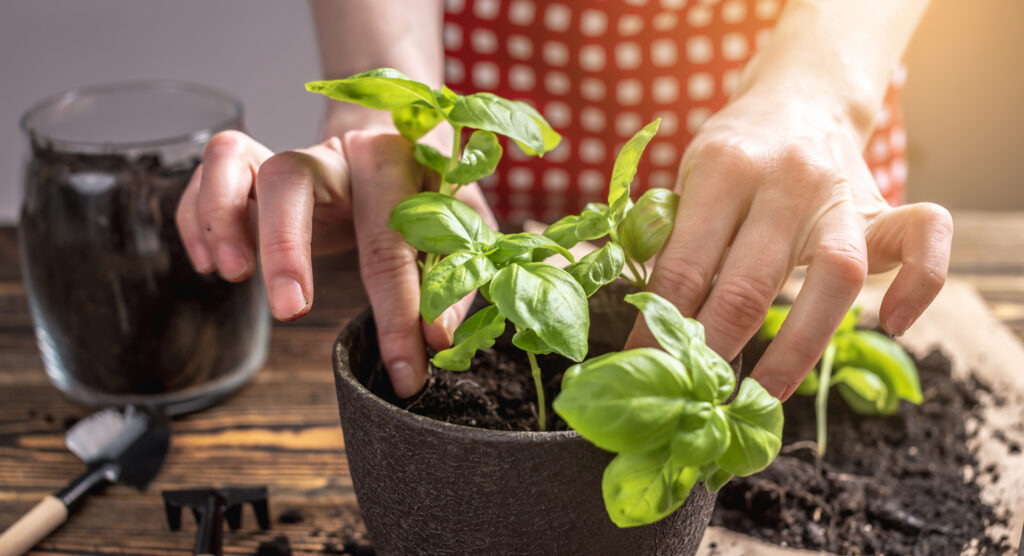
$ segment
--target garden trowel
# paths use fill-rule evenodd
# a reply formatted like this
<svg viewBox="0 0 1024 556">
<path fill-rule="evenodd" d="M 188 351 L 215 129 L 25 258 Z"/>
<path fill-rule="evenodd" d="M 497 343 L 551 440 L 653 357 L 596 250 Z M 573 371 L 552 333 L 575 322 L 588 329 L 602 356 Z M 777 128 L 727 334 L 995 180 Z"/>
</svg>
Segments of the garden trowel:
<svg viewBox="0 0 1024 556">
<path fill-rule="evenodd" d="M 65 445 L 88 465 L 87 470 L 63 489 L 46 497 L 5 531 L 0 537 L 0 556 L 20 555 L 26 552 L 67 520 L 70 512 L 89 494 L 111 483 L 120 482 L 143 491 L 160 469 L 169 447 L 170 431 L 167 419 L 155 411 L 129 406 L 122 411 L 113 408 L 100 411 L 78 422 L 67 431 Z"/>
</svg>

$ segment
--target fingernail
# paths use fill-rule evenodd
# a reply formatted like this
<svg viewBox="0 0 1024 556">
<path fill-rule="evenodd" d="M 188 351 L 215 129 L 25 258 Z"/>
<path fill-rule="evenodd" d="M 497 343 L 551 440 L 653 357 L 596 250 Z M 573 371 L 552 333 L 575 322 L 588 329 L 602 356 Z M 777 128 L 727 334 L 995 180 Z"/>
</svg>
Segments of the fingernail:
<svg viewBox="0 0 1024 556">
<path fill-rule="evenodd" d="M 402 398 L 407 398 L 416 394 L 422 386 L 420 378 L 411 364 L 405 361 L 397 361 L 388 366 L 388 372 L 394 390 L 397 395 Z"/>
<path fill-rule="evenodd" d="M 885 327 L 888 332 L 894 336 L 902 336 L 910 326 L 915 318 L 915 314 L 912 308 L 908 307 L 899 307 L 888 320 Z"/>
<path fill-rule="evenodd" d="M 300 284 L 295 279 L 288 276 L 279 276 L 274 281 L 271 291 L 271 306 L 274 316 L 279 319 L 286 319 L 294 316 L 300 312 L 306 307 L 307 301 L 305 297 Z"/>
<path fill-rule="evenodd" d="M 237 244 L 231 243 L 222 243 L 217 247 L 216 256 L 217 265 L 220 273 L 226 280 L 234 280 L 244 275 L 248 269 L 248 262 L 245 257 L 243 250 Z"/>
<path fill-rule="evenodd" d="M 441 324 L 447 337 L 450 346 L 454 341 L 454 332 L 458 325 L 457 318 L 454 312 L 450 308 L 441 315 Z"/>
<path fill-rule="evenodd" d="M 779 399 L 783 399 L 790 385 L 790 381 L 782 377 L 771 375 L 758 377 L 758 382 L 773 396 Z"/>
<path fill-rule="evenodd" d="M 192 260 L 195 270 L 200 273 L 207 273 L 213 270 L 213 263 L 212 256 L 208 248 L 203 243 L 197 243 L 192 246 L 191 250 Z"/>
</svg>

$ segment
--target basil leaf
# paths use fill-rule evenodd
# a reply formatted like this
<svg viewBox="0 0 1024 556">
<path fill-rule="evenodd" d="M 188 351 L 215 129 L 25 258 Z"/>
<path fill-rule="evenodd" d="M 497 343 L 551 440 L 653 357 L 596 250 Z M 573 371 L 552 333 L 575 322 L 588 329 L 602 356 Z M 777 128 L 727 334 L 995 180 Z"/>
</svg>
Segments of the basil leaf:
<svg viewBox="0 0 1024 556">
<path fill-rule="evenodd" d="M 513 234 L 502 235 L 494 245 L 494 250 L 489 256 L 496 264 L 501 265 L 528 255 L 532 257 L 534 253 L 545 256 L 555 253 L 561 254 L 571 261 L 575 260 L 570 252 L 549 238 L 539 234 L 525 232 Z"/>
<path fill-rule="evenodd" d="M 852 410 L 860 414 L 871 415 L 891 415 L 895 413 L 898 406 L 898 399 L 895 395 L 891 395 L 885 382 L 878 376 L 869 370 L 855 367 L 843 367 L 832 376 L 831 385 L 835 386 Z"/>
<path fill-rule="evenodd" d="M 777 335 L 784 321 L 792 307 L 791 305 L 771 305 L 763 323 L 757 333 L 757 337 L 763 341 L 773 340 Z"/>
<path fill-rule="evenodd" d="M 699 399 L 709 400 L 716 404 L 720 404 L 726 401 L 736 388 L 736 375 L 731 365 L 727 362 L 716 352 L 702 342 L 695 342 L 691 341 L 687 355 L 683 360 L 692 374 L 694 385 L 694 391 Z"/>
<path fill-rule="evenodd" d="M 436 105 L 446 116 L 454 106 L 455 102 L 460 96 L 445 85 L 444 84 L 440 90 L 432 90 Z"/>
<path fill-rule="evenodd" d="M 696 342 L 703 343 L 705 336 L 703 325 L 694 319 L 683 317 L 675 306 L 663 298 L 651 292 L 640 292 L 625 296 L 625 301 L 637 307 L 643 314 L 646 324 L 662 348 L 683 362 L 688 367 L 692 366 L 688 363 L 690 342 Z"/>
<path fill-rule="evenodd" d="M 645 192 L 625 215 L 618 229 L 619 240 L 628 255 L 635 261 L 643 263 L 653 257 L 662 247 L 671 233 L 675 219 L 679 196 L 671 190 L 660 188 L 653 188 Z"/>
<path fill-rule="evenodd" d="M 414 150 L 415 159 L 421 164 L 432 169 L 442 176 L 446 173 L 450 158 L 442 154 L 436 149 L 428 145 L 416 143 Z"/>
<path fill-rule="evenodd" d="M 523 102 L 507 100 L 490 93 L 476 93 L 471 95 L 461 96 L 454 100 L 454 105 L 447 117 L 452 124 L 497 133 L 515 140 L 527 154 L 540 156 L 556 147 L 561 138 L 540 115 L 534 108 Z"/>
<path fill-rule="evenodd" d="M 495 170 L 500 159 L 503 151 L 496 135 L 490 131 L 474 131 L 468 140 L 458 164 L 447 174 L 446 178 L 449 182 L 464 185 L 478 180 L 492 174 Z"/>
<path fill-rule="evenodd" d="M 423 101 L 417 101 L 413 103 L 399 107 L 391 110 L 392 120 L 397 130 L 410 141 L 415 142 L 432 129 L 444 118 L 443 114 L 435 107 Z"/>
<path fill-rule="evenodd" d="M 795 391 L 796 395 L 813 396 L 818 392 L 820 382 L 818 373 L 816 369 L 812 369 L 811 371 L 804 379 Z"/>
<path fill-rule="evenodd" d="M 616 279 L 622 272 L 625 262 L 623 250 L 619 245 L 613 242 L 608 242 L 603 247 L 584 256 L 579 262 L 569 265 L 566 269 L 581 286 L 588 297 L 592 295 L 602 286 Z"/>
<path fill-rule="evenodd" d="M 684 367 L 676 360 L 664 352 L 651 348 L 642 348 L 606 354 L 581 363 L 569 379 L 563 378 L 562 390 L 553 403 L 554 410 L 577 432 L 599 448 L 614 452 L 645 452 L 668 443 L 676 431 L 677 424 L 684 415 L 694 415 L 714 408 L 692 398 L 692 385 Z"/>
<path fill-rule="evenodd" d="M 464 321 L 454 332 L 453 346 L 436 354 L 431 360 L 436 367 L 451 371 L 464 371 L 469 369 L 472 359 L 478 350 L 489 348 L 494 344 L 496 338 L 504 332 L 506 320 L 495 307 L 491 305 L 482 309 Z"/>
<path fill-rule="evenodd" d="M 552 348 L 546 344 L 539 338 L 534 330 L 530 329 L 525 329 L 516 333 L 512 339 L 513 345 L 524 351 L 536 354 L 548 354 L 553 352 Z"/>
<path fill-rule="evenodd" d="M 877 332 L 865 330 L 857 330 L 836 336 L 833 341 L 837 344 L 836 367 L 857 367 L 869 370 L 883 380 L 894 398 L 903 399 L 919 405 L 923 400 L 917 370 L 911 358 L 901 346 L 886 336 Z M 894 411 L 899 400 L 895 400 L 887 407 L 886 411 Z"/>
<path fill-rule="evenodd" d="M 501 312 L 521 329 L 532 329 L 541 340 L 555 352 L 578 362 L 586 356 L 588 347 L 589 315 L 585 293 L 573 278 L 564 270 L 542 263 L 512 263 L 498 271 L 490 283 L 490 294 L 495 304 Z"/>
<path fill-rule="evenodd" d="M 672 457 L 678 465 L 697 466 L 711 462 L 723 453 L 730 440 L 729 427 L 722 409 L 707 402 L 701 402 L 700 410 L 686 416 L 681 420 L 671 440 Z"/>
<path fill-rule="evenodd" d="M 721 468 L 716 464 L 714 464 L 702 473 L 701 479 L 709 492 L 717 492 L 735 476 Z"/>
<path fill-rule="evenodd" d="M 781 436 L 783 424 L 783 415 L 781 403 L 767 392 L 756 380 L 748 377 L 741 382 L 738 394 L 732 403 L 724 407 L 726 417 L 729 425 L 730 441 L 725 451 L 714 461 L 724 470 L 735 475 L 746 476 L 757 472 L 767 467 L 778 454 L 781 447 Z"/>
<path fill-rule="evenodd" d="M 543 234 L 566 248 L 571 248 L 581 241 L 587 241 L 605 237 L 612 229 L 611 223 L 606 215 L 592 211 L 585 211 L 578 215 L 568 215 L 548 226 Z"/>
<path fill-rule="evenodd" d="M 671 514 L 683 504 L 688 497 L 696 481 L 699 472 L 697 468 L 680 466 L 674 462 L 670 451 L 666 445 L 658 450 L 637 454 L 618 454 L 605 469 L 602 479 L 602 488 L 606 509 L 612 521 L 619 527 L 631 527 L 653 523 Z"/>
<path fill-rule="evenodd" d="M 442 259 L 424 276 L 421 289 L 420 308 L 421 314 L 427 323 L 431 323 L 446 309 L 492 278 L 498 268 L 483 254 L 468 252 L 457 252 Z"/>
<path fill-rule="evenodd" d="M 406 106 L 418 101 L 423 101 L 429 105 L 434 105 L 435 99 L 433 92 L 427 85 L 413 80 L 395 69 L 389 68 L 381 68 L 337 80 L 307 82 L 305 86 L 308 91 L 322 94 L 336 100 L 353 103 L 375 109 L 392 110 Z"/>
<path fill-rule="evenodd" d="M 652 140 L 658 129 L 660 122 L 660 118 L 646 125 L 624 144 L 618 154 L 614 164 L 609 189 L 608 204 L 610 208 L 610 217 L 613 222 L 618 223 L 623 214 L 630 199 L 630 186 L 635 176 L 640 159 L 648 143 Z"/>
<path fill-rule="evenodd" d="M 420 251 L 429 253 L 448 254 L 460 251 L 479 252 L 493 243 L 497 238 L 497 234 L 486 225 L 478 213 L 466 204 L 450 196 L 432 192 L 422 192 L 402 200 L 391 212 L 389 226 L 400 233 L 408 243 Z"/>
</svg>

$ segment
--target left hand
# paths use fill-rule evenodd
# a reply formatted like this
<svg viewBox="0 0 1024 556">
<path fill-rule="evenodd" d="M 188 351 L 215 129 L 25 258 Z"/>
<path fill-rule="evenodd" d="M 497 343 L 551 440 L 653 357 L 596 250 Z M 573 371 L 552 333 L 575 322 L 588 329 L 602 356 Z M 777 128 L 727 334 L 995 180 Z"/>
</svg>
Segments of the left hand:
<svg viewBox="0 0 1024 556">
<path fill-rule="evenodd" d="M 807 277 L 785 324 L 751 374 L 773 395 L 785 401 L 814 366 L 861 289 L 867 273 L 883 272 L 903 263 L 880 306 L 880 322 L 889 333 L 899 336 L 914 322 L 939 292 L 947 275 L 953 223 L 947 210 L 929 202 L 892 208 L 884 201 L 862 156 L 862 145 L 855 128 L 823 103 L 797 102 L 783 95 L 752 92 L 735 99 L 705 123 L 684 154 L 675 190 L 681 195 L 675 227 L 658 260 L 648 288 L 675 303 L 684 315 L 695 316 L 705 326 L 708 345 L 730 361 L 760 327 L 769 307 L 795 265 L 808 265 Z M 653 339 L 640 318 L 627 345 L 653 345 Z"/>
</svg>

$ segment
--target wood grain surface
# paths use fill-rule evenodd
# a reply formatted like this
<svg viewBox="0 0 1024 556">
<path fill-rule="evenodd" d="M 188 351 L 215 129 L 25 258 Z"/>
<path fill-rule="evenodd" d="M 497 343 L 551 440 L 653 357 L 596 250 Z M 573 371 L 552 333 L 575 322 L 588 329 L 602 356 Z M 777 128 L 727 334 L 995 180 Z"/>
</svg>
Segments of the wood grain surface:
<svg viewBox="0 0 1024 556">
<path fill-rule="evenodd" d="M 273 529 L 260 533 L 250 509 L 246 507 L 241 530 L 225 534 L 225 554 L 253 554 L 260 543 L 285 534 L 294 553 L 322 553 L 341 549 L 344 540 L 363 533 L 348 471 L 339 424 L 330 360 L 332 342 L 343 324 L 366 305 L 354 255 L 317 259 L 315 304 L 309 315 L 292 324 L 275 323 L 267 366 L 240 392 L 219 406 L 175 420 L 172 446 L 163 471 L 145 494 L 118 485 L 89 500 L 62 529 L 38 546 L 35 554 L 181 554 L 191 550 L 195 525 L 185 518 L 182 532 L 168 531 L 159 490 L 205 486 L 268 485 Z M 63 446 L 64 431 L 75 420 L 92 412 L 64 398 L 46 379 L 35 342 L 18 265 L 16 233 L 10 228 L 0 229 L 0 530 L 13 522 L 44 495 L 60 488 L 83 467 Z M 951 272 L 977 287 L 996 316 L 1024 340 L 1024 213 L 964 213 L 954 214 L 956 228 Z M 299 523 L 285 523 L 279 519 L 285 513 L 303 518 Z"/>
</svg>

